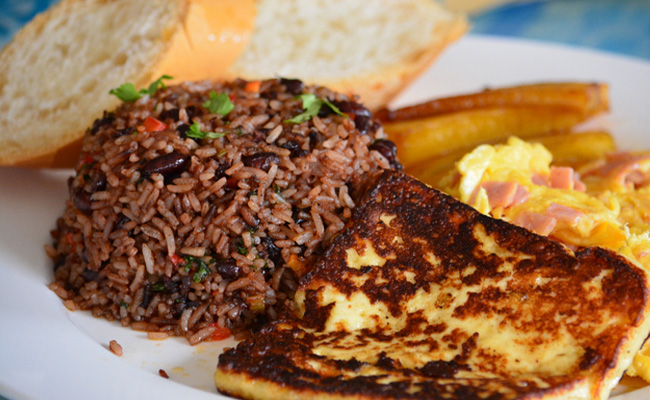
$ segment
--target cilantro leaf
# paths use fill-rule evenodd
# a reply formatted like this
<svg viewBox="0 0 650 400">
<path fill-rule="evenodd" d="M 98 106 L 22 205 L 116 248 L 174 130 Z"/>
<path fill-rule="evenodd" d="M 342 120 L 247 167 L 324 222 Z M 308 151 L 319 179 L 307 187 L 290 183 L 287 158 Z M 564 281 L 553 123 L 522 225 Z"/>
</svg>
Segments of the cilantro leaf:
<svg viewBox="0 0 650 400">
<path fill-rule="evenodd" d="M 237 245 L 237 249 L 239 254 L 246 255 L 248 254 L 248 250 L 245 246 L 241 245 Z"/>
<path fill-rule="evenodd" d="M 234 109 L 235 107 L 228 95 L 224 92 L 219 93 L 218 96 L 213 90 L 209 94 L 209 100 L 205 101 L 202 105 L 204 108 L 208 109 L 211 114 L 218 114 L 224 117 Z"/>
<path fill-rule="evenodd" d="M 185 134 L 186 136 L 197 139 L 206 139 L 204 138 L 212 139 L 216 139 L 222 137 L 226 135 L 226 133 L 206 132 L 200 130 L 200 127 L 197 121 L 193 121 L 195 122 L 190 126 L 189 130 Z"/>
<path fill-rule="evenodd" d="M 117 88 L 109 90 L 109 94 L 115 95 L 119 99 L 124 102 L 134 102 L 141 98 L 144 94 L 153 95 L 160 89 L 167 87 L 162 80 L 174 78 L 168 75 L 163 75 L 149 85 L 148 89 L 140 89 L 139 91 L 135 88 L 134 84 L 129 82 L 121 85 Z"/>
<path fill-rule="evenodd" d="M 337 114 L 346 118 L 349 116 L 340 111 L 340 109 L 333 104 L 328 100 L 325 98 L 324 97 L 323 101 L 333 112 Z"/>
<path fill-rule="evenodd" d="M 140 91 L 141 94 L 148 94 L 151 96 L 155 94 L 159 89 L 163 89 L 166 88 L 166 84 L 162 81 L 166 79 L 168 80 L 173 79 L 173 77 L 168 75 L 162 75 L 162 76 L 150 84 L 148 90 L 142 89 Z"/>
<path fill-rule="evenodd" d="M 197 283 L 200 282 L 210 274 L 211 272 L 210 270 L 204 262 L 200 261 L 198 269 L 193 275 L 192 280 Z"/>
<path fill-rule="evenodd" d="M 135 86 L 131 83 L 124 83 L 117 88 L 109 90 L 109 94 L 115 95 L 119 99 L 124 102 L 134 102 L 140 98 L 141 94 L 136 90 Z"/>
<path fill-rule="evenodd" d="M 348 116 L 343 113 L 333 104 L 328 100 L 324 98 L 322 99 L 313 94 L 303 94 L 296 97 L 302 99 L 303 107 L 304 112 L 299 114 L 293 118 L 283 121 L 287 123 L 302 123 L 310 120 L 319 113 L 323 105 L 328 106 L 334 113 L 346 117 Z"/>
</svg>

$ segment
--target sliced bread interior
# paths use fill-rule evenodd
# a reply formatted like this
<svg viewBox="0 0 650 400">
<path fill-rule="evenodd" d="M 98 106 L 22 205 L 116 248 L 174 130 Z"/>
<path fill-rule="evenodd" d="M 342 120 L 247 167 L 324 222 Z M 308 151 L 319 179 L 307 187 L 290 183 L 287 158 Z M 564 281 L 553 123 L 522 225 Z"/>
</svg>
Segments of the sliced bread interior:
<svg viewBox="0 0 650 400">
<path fill-rule="evenodd" d="M 311 84 L 321 84 L 342 92 L 358 94 L 365 105 L 371 109 L 376 109 L 387 104 L 402 88 L 428 66 L 447 45 L 462 35 L 467 30 L 467 22 L 461 14 L 451 13 L 433 0 L 382 0 L 371 2 L 364 0 L 350 0 L 335 2 L 328 0 L 258 0 L 258 10 L 253 37 L 244 52 L 230 68 L 231 75 L 249 78 L 259 78 L 275 76 L 299 78 Z"/>
<path fill-rule="evenodd" d="M 74 166 L 83 133 L 103 111 L 115 108 L 120 101 L 108 91 L 128 81 L 137 88 L 144 87 L 164 73 L 174 76 L 178 80 L 203 79 L 218 76 L 242 52 L 254 20 L 253 1 L 229 0 L 64 0 L 28 23 L 0 53 L 0 165 L 55 166 Z M 196 63 L 192 56 L 197 54 L 203 54 Z"/>
</svg>

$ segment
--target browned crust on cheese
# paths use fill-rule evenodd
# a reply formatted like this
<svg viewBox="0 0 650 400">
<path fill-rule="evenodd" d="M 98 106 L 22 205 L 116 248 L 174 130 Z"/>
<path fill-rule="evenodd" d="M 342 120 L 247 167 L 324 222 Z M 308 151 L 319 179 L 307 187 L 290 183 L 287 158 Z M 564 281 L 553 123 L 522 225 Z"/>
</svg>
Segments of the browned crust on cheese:
<svg viewBox="0 0 650 400">
<path fill-rule="evenodd" d="M 630 338 L 642 324 L 647 326 L 648 284 L 645 272 L 614 252 L 600 248 L 581 249 L 574 254 L 563 245 L 503 221 L 487 217 L 468 206 L 401 173 L 389 171 L 384 173 L 377 184 L 361 201 L 347 227 L 317 265 L 300 283 L 305 295 L 303 319 L 291 318 L 274 324 L 220 356 L 217 377 L 224 385 L 221 390 L 241 397 L 260 398 L 237 385 L 237 379 L 264 387 L 265 398 L 286 398 L 288 393 L 300 397 L 363 399 L 523 399 L 558 398 L 579 387 L 587 387 L 593 398 L 602 398 L 604 380 L 621 371 L 617 364 L 625 352 L 638 350 L 641 340 Z M 372 367 L 399 378 L 389 383 L 384 382 L 382 373 L 369 376 L 354 375 L 369 364 L 355 360 L 335 360 L 314 354 L 315 345 L 324 341 L 341 347 L 340 337 L 348 333 L 337 331 L 325 333 L 323 329 L 332 305 L 320 306 L 319 297 L 327 284 L 348 295 L 360 290 L 373 302 L 384 302 L 394 317 L 405 313 L 404 304 L 414 293 L 435 283 L 448 287 L 477 284 L 489 279 L 500 281 L 509 277 L 500 269 L 505 259 L 483 250 L 473 233 L 481 229 L 502 249 L 528 259 L 505 257 L 513 266 L 514 279 L 508 280 L 506 291 L 494 285 L 470 295 L 465 303 L 452 310 L 454 318 L 502 318 L 504 323 L 520 332 L 532 332 L 539 342 L 529 346 L 542 345 L 555 337 L 560 330 L 566 330 L 582 349 L 583 355 L 567 374 L 539 376 L 540 381 L 510 375 L 507 364 L 497 354 L 485 353 L 477 344 L 478 334 L 450 333 L 440 342 L 431 339 L 428 345 L 432 351 L 442 345 L 458 349 L 453 360 L 432 361 L 420 368 L 405 369 L 398 360 L 379 353 Z M 349 268 L 346 263 L 346 249 L 359 247 L 360 240 L 370 240 L 379 256 L 388 260 L 381 268 Z M 393 335 L 406 338 L 423 333 L 445 332 L 446 324 L 430 325 L 419 313 L 410 313 L 404 328 Z M 361 332 L 362 340 L 385 341 L 391 339 L 381 329 Z M 457 378 L 457 373 L 478 368 L 491 378 Z M 431 252 L 441 260 L 435 268 L 422 257 Z M 368 273 L 370 278 L 360 288 L 352 279 Z M 391 246 L 397 231 L 407 246 Z M 388 227 L 379 218 L 383 215 L 396 215 Z M 482 361 L 480 366 L 468 364 L 469 358 Z M 404 279 L 406 269 L 415 275 L 414 279 Z M 439 308 L 447 307 L 445 299 L 439 297 Z M 535 281 L 541 278 L 549 282 L 540 286 Z M 462 276 L 459 284 L 449 276 Z M 467 273 L 468 265 L 477 268 Z M 608 326 L 598 333 L 596 327 Z M 315 363 L 321 365 L 317 370 L 311 367 Z"/>
</svg>

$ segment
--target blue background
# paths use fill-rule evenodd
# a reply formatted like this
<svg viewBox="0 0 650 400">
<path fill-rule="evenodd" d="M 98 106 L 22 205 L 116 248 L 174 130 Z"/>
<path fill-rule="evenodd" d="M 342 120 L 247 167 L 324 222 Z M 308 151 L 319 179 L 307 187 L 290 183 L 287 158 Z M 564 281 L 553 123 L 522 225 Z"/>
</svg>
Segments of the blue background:
<svg viewBox="0 0 650 400">
<path fill-rule="evenodd" d="M 539 0 L 535 1 L 521 1 L 494 9 L 471 17 L 474 33 L 527 38 L 575 45 L 642 58 L 650 60 L 650 0 Z M 0 47 L 5 45 L 19 28 L 37 13 L 45 9 L 58 0 L 0 0 Z"/>
</svg>

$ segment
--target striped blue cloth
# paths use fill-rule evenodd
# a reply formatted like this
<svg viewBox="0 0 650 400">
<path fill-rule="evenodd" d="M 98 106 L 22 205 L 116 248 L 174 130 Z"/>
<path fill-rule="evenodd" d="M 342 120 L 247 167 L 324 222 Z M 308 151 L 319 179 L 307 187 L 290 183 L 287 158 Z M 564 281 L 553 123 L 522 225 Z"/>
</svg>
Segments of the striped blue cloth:
<svg viewBox="0 0 650 400">
<path fill-rule="evenodd" d="M 486 34 L 516 37 L 555 42 L 597 49 L 646 59 L 650 59 L 650 0 L 565 0 L 543 1 L 538 0 L 509 4 L 477 16 L 473 18 L 473 27 L 472 32 Z"/>
<path fill-rule="evenodd" d="M 500 7 L 472 17 L 473 33 L 526 38 L 574 45 L 643 58 L 650 60 L 650 0 L 536 0 L 532 1 L 520 1 Z M 0 0 L 0 47 L 4 46 L 12 37 L 18 29 L 31 19 L 35 14 L 44 10 L 59 0 Z"/>
</svg>

